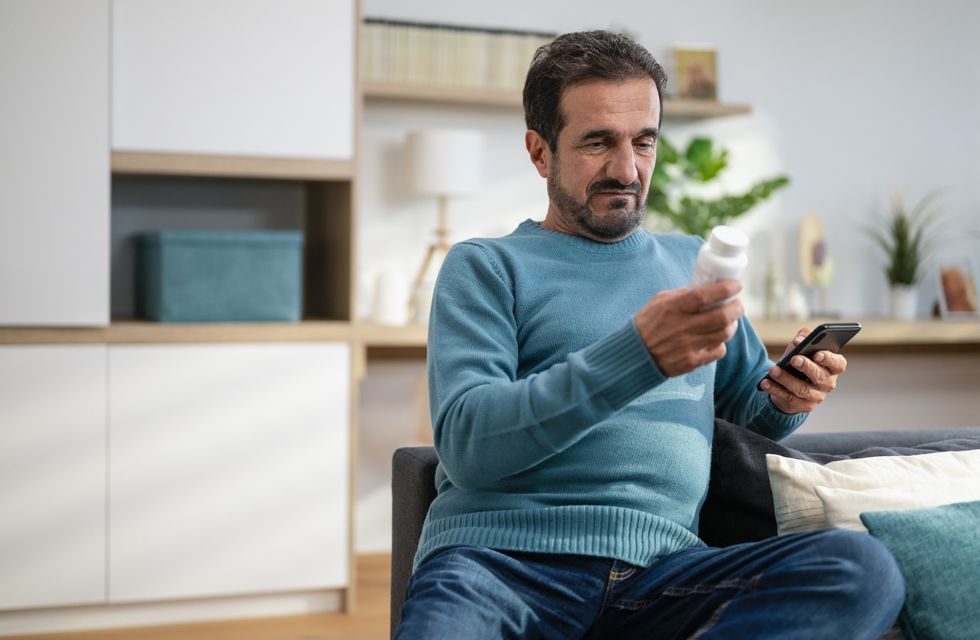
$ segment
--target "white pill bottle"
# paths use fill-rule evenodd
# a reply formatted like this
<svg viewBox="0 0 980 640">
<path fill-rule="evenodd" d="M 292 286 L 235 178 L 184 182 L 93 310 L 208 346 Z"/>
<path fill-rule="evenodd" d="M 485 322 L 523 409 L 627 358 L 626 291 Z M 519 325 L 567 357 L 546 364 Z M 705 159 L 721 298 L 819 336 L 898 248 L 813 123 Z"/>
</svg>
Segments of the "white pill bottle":
<svg viewBox="0 0 980 640">
<path fill-rule="evenodd" d="M 740 279 L 747 265 L 748 259 L 745 252 L 749 240 L 745 233 L 731 226 L 719 225 L 713 229 L 707 242 L 703 244 L 699 251 L 697 261 L 690 282 L 690 289 L 709 283 L 727 279 Z"/>
</svg>

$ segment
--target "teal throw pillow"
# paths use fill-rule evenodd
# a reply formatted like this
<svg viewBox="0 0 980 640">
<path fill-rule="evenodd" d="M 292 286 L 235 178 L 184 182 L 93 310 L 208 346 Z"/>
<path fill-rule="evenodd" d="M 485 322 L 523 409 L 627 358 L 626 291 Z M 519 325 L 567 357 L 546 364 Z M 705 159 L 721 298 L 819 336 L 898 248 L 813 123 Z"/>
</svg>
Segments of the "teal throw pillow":
<svg viewBox="0 0 980 640">
<path fill-rule="evenodd" d="M 909 640 L 976 640 L 980 635 L 980 500 L 922 509 L 866 512 L 859 516 L 869 531 L 889 549 L 896 559 L 906 583 L 906 601 L 900 617 L 900 622 Z"/>
</svg>

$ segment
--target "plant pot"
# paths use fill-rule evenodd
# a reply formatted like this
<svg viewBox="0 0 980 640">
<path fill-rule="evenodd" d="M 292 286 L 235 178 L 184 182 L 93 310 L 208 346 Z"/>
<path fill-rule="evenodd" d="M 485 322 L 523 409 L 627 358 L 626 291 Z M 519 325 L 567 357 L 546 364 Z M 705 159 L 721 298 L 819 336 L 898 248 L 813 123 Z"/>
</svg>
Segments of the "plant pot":
<svg viewBox="0 0 980 640">
<path fill-rule="evenodd" d="M 890 314 L 893 319 L 898 320 L 914 320 L 916 316 L 917 302 L 917 288 L 913 286 L 907 286 L 893 285 L 890 290 Z"/>
</svg>

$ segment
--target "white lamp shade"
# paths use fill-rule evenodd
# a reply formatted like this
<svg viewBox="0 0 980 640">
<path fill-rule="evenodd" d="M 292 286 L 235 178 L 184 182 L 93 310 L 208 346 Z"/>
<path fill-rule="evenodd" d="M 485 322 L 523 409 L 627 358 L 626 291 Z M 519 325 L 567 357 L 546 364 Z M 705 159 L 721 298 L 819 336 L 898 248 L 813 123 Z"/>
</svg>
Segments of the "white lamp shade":
<svg viewBox="0 0 980 640">
<path fill-rule="evenodd" d="M 422 195 L 451 196 L 472 193 L 479 189 L 483 181 L 482 168 L 484 139 L 481 132 L 470 130 L 433 129 L 411 132 L 408 136 L 408 167 L 409 183 L 413 190 Z"/>
</svg>

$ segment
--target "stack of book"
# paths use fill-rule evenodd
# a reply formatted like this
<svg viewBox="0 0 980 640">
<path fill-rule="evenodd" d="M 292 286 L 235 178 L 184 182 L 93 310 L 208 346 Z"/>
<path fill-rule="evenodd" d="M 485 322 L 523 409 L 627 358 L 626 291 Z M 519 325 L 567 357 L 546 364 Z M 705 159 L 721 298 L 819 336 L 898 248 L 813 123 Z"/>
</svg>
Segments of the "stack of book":
<svg viewBox="0 0 980 640">
<path fill-rule="evenodd" d="M 369 82 L 448 86 L 506 91 L 521 90 L 530 63 L 537 48 L 551 41 L 557 35 L 552 33 L 500 30 L 373 19 L 366 19 L 362 27 L 361 42 L 363 78 Z"/>
</svg>

